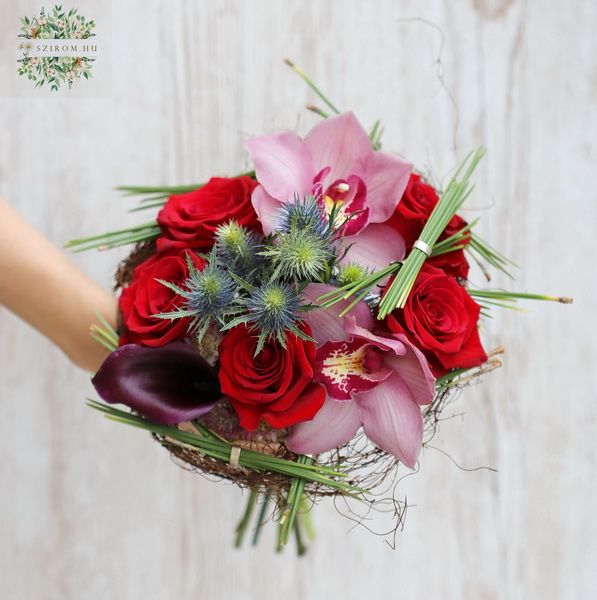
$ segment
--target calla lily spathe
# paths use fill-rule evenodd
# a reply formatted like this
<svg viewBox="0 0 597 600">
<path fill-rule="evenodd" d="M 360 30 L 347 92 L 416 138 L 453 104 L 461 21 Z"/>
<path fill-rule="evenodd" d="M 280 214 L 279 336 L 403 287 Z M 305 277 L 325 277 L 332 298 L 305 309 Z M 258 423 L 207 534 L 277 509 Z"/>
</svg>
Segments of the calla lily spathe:
<svg viewBox="0 0 597 600">
<path fill-rule="evenodd" d="M 104 402 L 124 404 L 148 419 L 160 424 L 173 425 L 198 418 L 210 411 L 222 396 L 217 377 L 213 369 L 187 341 L 176 341 L 160 347 L 147 347 L 131 344 L 122 345 L 108 356 L 92 380 L 93 385 Z"/>
<path fill-rule="evenodd" d="M 373 334 L 374 323 L 368 306 L 362 301 L 344 319 L 338 316 L 348 301 L 336 305 L 331 309 L 319 309 L 308 312 L 306 318 L 319 345 L 316 361 L 318 374 L 315 379 L 326 386 L 328 397 L 324 405 L 312 421 L 305 422 L 293 427 L 286 441 L 287 447 L 295 452 L 313 454 L 331 450 L 350 441 L 361 426 L 370 440 L 382 449 L 392 454 L 410 468 L 414 468 L 422 446 L 423 424 L 421 405 L 429 404 L 435 396 L 435 380 L 422 353 L 410 343 L 404 335 Z M 305 290 L 305 296 L 313 300 L 330 289 L 326 285 L 312 284 Z"/>
<path fill-rule="evenodd" d="M 318 123 L 303 139 L 288 131 L 249 139 L 246 144 L 256 171 L 256 177 L 260 184 L 253 192 L 252 201 L 265 233 L 269 234 L 278 228 L 277 217 L 281 205 L 312 194 L 329 211 L 334 204 L 340 206 L 340 218 L 352 217 L 347 222 L 343 233 L 346 246 L 351 248 L 344 260 L 357 262 L 368 268 L 376 269 L 403 258 L 405 250 L 403 239 L 395 230 L 385 223 L 392 215 L 406 187 L 412 167 L 409 163 L 394 155 L 373 150 L 369 137 L 351 111 Z"/>
</svg>

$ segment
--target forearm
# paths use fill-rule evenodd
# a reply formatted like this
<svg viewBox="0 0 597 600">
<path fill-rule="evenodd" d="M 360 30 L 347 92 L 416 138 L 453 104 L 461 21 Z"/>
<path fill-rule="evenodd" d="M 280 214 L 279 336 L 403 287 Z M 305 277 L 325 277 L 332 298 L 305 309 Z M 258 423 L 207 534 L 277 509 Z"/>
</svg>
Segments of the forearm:
<svg viewBox="0 0 597 600">
<path fill-rule="evenodd" d="M 116 324 L 117 304 L 116 299 L 105 291 L 73 265 L 66 256 L 45 239 L 39 232 L 18 215 L 6 201 L 0 198 L 0 303 L 41 332 L 62 349 L 72 361 L 82 368 L 93 371 L 99 367 L 108 352 L 89 337 L 90 324 L 98 322 L 97 313 L 101 313 L 112 325 Z"/>
</svg>

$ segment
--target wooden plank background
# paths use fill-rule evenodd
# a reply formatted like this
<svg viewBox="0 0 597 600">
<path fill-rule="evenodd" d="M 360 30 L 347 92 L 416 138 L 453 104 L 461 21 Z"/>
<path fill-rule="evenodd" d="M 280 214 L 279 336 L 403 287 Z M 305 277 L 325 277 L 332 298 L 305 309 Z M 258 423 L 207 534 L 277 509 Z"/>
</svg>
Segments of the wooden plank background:
<svg viewBox="0 0 597 600">
<path fill-rule="evenodd" d="M 141 218 L 124 214 L 130 204 L 111 190 L 116 183 L 183 183 L 241 171 L 248 164 L 241 137 L 287 127 L 304 131 L 317 120 L 301 108 L 315 97 L 281 61 L 290 56 L 323 85 L 340 107 L 354 109 L 366 125 L 383 118 L 386 148 L 403 153 L 441 179 L 465 151 L 483 142 L 489 148 L 467 216 L 483 216 L 482 234 L 520 264 L 516 288 L 576 296 L 573 307 L 533 304 L 528 315 L 501 313 L 485 327 L 487 344 L 508 346 L 503 369 L 463 395 L 452 411 L 463 416 L 446 422 L 433 445 L 467 468 L 492 465 L 498 472 L 459 470 L 440 450 L 426 449 L 419 474 L 402 482 L 400 492 L 412 506 L 395 552 L 379 538 L 351 525 L 324 502 L 314 515 L 320 537 L 306 558 L 272 554 L 273 537 L 264 536 L 259 549 L 232 550 L 232 531 L 244 501 L 237 488 L 211 483 L 175 467 L 163 451 L 143 434 L 106 422 L 83 405 L 85 396 L 93 395 L 89 380 L 38 334 L 0 308 L 0 372 L 2 393 L 0 427 L 0 586 L 2 598 L 79 600 L 156 598 L 269 600 L 306 598 L 585 599 L 597 597 L 596 446 L 597 408 L 594 339 L 596 306 L 594 265 L 597 110 L 597 5 L 594 1 L 480 0 L 469 2 L 262 0 L 78 2 L 96 22 L 106 48 L 97 63 L 95 79 L 69 94 L 35 90 L 14 75 L 14 36 L 32 2 L 4 2 L 0 27 L 0 192 L 57 245 L 77 235 L 115 228 Z M 122 252 L 78 254 L 73 260 L 109 288 L 112 269 Z"/>
</svg>

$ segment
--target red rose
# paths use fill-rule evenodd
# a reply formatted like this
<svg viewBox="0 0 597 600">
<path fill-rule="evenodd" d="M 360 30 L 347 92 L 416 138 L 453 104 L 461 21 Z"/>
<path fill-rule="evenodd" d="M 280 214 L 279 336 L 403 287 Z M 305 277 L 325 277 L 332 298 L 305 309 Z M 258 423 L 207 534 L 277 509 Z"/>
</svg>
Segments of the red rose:
<svg viewBox="0 0 597 600">
<path fill-rule="evenodd" d="M 232 178 L 213 178 L 201 188 L 185 194 L 171 196 L 159 213 L 157 220 L 163 233 L 157 240 L 158 253 L 174 248 L 191 248 L 203 251 L 210 250 L 214 242 L 214 233 L 217 227 L 232 220 L 254 231 L 262 231 L 251 201 L 251 195 L 258 183 L 247 176 Z"/>
<path fill-rule="evenodd" d="M 255 336 L 243 324 L 226 333 L 219 346 L 220 362 L 219 376 L 222 393 L 228 396 L 239 418 L 241 426 L 248 430 L 255 430 L 263 419 L 273 428 L 285 428 L 302 421 L 312 419 L 322 406 L 327 396 L 322 385 L 313 383 L 316 348 L 314 342 L 304 341 L 292 334 L 286 335 L 286 349 L 278 341 L 268 341 L 258 355 L 254 356 L 257 341 Z M 302 324 L 301 329 L 310 336 L 311 331 L 307 324 Z"/>
<path fill-rule="evenodd" d="M 442 375 L 454 368 L 468 368 L 480 365 L 487 360 L 487 356 L 481 344 L 477 327 L 480 310 L 479 306 L 456 280 L 436 268 L 426 264 L 421 271 L 403 309 L 398 309 L 386 317 L 385 322 L 391 332 L 405 334 L 426 356 L 436 376 Z"/>
<path fill-rule="evenodd" d="M 404 238 L 407 250 L 410 249 L 419 236 L 429 218 L 439 199 L 437 192 L 433 187 L 423 182 L 420 175 L 412 173 L 404 193 L 388 223 L 394 227 Z M 469 266 L 463 251 L 454 251 L 431 259 L 432 264 L 443 270 L 448 274 L 459 277 L 467 278 Z M 455 214 L 438 240 L 445 239 L 453 235 L 466 226 L 467 222 Z M 467 236 L 465 243 L 469 242 Z"/>
<path fill-rule="evenodd" d="M 426 262 L 431 265 L 441 270 L 448 275 L 466 280 L 468 278 L 469 268 L 469 264 L 462 249 L 460 249 L 428 258 Z"/>
<path fill-rule="evenodd" d="M 193 263 L 200 271 L 205 265 L 205 261 L 193 253 L 180 250 L 163 255 L 155 255 L 135 268 L 132 283 L 122 291 L 119 302 L 122 315 L 123 329 L 120 344 L 132 343 L 152 347 L 162 346 L 186 335 L 189 320 L 185 318 L 172 320 L 156 318 L 151 315 L 175 310 L 181 303 L 181 298 L 172 290 L 155 279 L 161 279 L 181 286 L 189 275 L 185 256 L 189 254 Z"/>
</svg>

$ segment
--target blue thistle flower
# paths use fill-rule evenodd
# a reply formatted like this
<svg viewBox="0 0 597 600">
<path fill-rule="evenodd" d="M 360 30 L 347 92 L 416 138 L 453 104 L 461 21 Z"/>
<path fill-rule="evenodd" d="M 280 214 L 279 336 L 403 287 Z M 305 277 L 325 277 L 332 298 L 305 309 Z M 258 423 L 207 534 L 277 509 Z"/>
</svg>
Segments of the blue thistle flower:
<svg viewBox="0 0 597 600">
<path fill-rule="evenodd" d="M 173 320 L 183 318 L 190 318 L 189 333 L 196 333 L 198 342 L 202 339 L 211 324 L 215 321 L 221 325 L 228 316 L 232 316 L 242 311 L 237 302 L 238 286 L 234 279 L 225 271 L 217 267 L 215 250 L 211 251 L 208 263 L 202 271 L 198 270 L 187 253 L 187 261 L 189 275 L 181 288 L 175 284 L 162 280 L 157 281 L 177 293 L 184 301 L 183 305 L 170 312 L 159 313 L 153 316 L 160 318 Z"/>
<path fill-rule="evenodd" d="M 329 223 L 324 208 L 320 206 L 313 196 L 307 196 L 302 200 L 296 195 L 294 201 L 286 204 L 281 208 L 279 216 L 279 232 L 284 233 L 300 230 L 308 230 L 315 235 L 324 238 L 329 238 Z"/>
<path fill-rule="evenodd" d="M 335 256 L 328 239 L 320 237 L 308 229 L 293 229 L 289 232 L 281 235 L 269 246 L 259 254 L 270 259 L 274 268 L 272 278 L 275 279 L 279 278 L 296 282 L 312 282 L 325 280 Z"/>
<path fill-rule="evenodd" d="M 218 227 L 215 232 L 217 257 L 225 266 L 234 272 L 241 275 L 245 275 L 252 271 L 259 265 L 260 259 L 257 252 L 261 244 L 260 236 L 248 230 L 233 220 Z"/>
<path fill-rule="evenodd" d="M 209 264 L 203 271 L 194 270 L 190 273 L 190 277 L 186 280 L 185 285 L 188 290 L 186 297 L 186 307 L 198 316 L 209 316 L 213 318 L 220 316 L 233 302 L 237 289 L 237 285 L 227 272 Z"/>
<path fill-rule="evenodd" d="M 340 266 L 338 271 L 337 280 L 338 284 L 342 286 L 350 284 L 360 280 L 368 274 L 367 269 L 355 262 L 350 262 L 350 263 Z"/>
<path fill-rule="evenodd" d="M 252 291 L 246 301 L 246 306 L 249 313 L 249 320 L 263 333 L 267 335 L 274 335 L 285 330 L 293 330 L 296 326 L 299 301 L 297 294 L 291 286 L 282 283 L 270 282 Z"/>
</svg>

